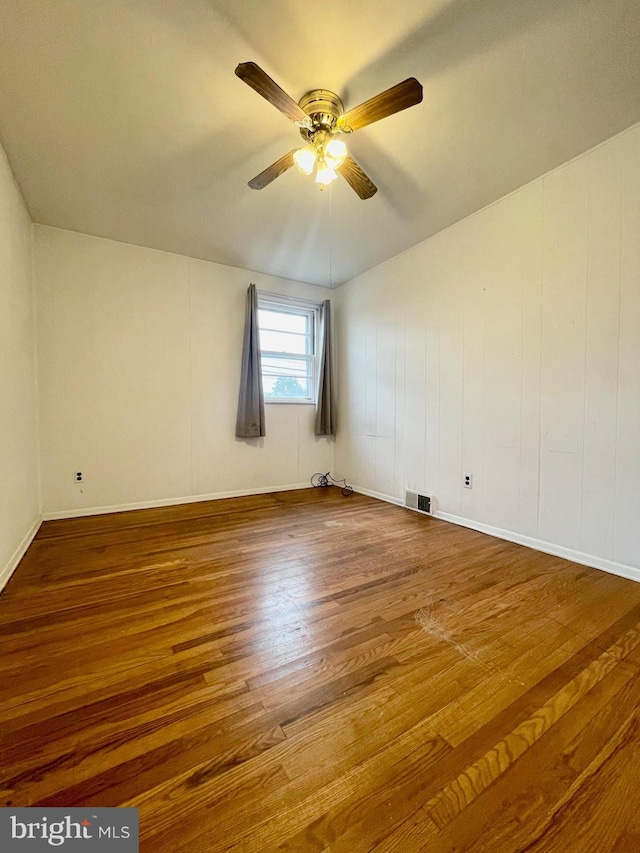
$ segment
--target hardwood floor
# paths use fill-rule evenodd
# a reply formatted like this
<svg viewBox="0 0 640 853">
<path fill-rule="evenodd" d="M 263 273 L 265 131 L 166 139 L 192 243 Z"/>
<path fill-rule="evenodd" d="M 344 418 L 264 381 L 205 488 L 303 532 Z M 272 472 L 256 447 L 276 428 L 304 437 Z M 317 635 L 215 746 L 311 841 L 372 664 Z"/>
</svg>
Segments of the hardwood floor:
<svg viewBox="0 0 640 853">
<path fill-rule="evenodd" d="M 0 805 L 139 806 L 142 853 L 215 853 L 219 851 L 314 851 L 318 853 L 488 851 L 615 853 L 640 850 L 640 585 L 361 496 L 343 497 L 338 489 L 281 493 L 44 524 L 0 601 Z"/>
</svg>

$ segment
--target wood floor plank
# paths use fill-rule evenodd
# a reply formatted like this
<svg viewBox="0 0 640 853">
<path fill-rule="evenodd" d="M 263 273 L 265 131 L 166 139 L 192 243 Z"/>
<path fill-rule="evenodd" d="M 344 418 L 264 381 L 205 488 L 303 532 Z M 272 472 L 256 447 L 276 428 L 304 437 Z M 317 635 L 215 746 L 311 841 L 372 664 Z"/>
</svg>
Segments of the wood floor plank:
<svg viewBox="0 0 640 853">
<path fill-rule="evenodd" d="M 640 584 L 358 495 L 346 498 L 336 488 L 287 492 L 45 523 L 0 598 L 0 805 L 127 805 L 139 807 L 142 853 L 196 853 L 286 851 L 353 853 L 588 851 L 619 853 L 640 849 L 640 800 L 637 771 L 640 749 Z"/>
</svg>

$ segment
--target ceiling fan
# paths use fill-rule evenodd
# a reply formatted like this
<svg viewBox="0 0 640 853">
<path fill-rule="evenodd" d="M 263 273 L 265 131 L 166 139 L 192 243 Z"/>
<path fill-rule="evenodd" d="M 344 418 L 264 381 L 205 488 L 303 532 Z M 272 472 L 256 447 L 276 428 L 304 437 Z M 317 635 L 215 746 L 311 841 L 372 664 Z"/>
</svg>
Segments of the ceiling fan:
<svg viewBox="0 0 640 853">
<path fill-rule="evenodd" d="M 254 62 L 238 64 L 235 74 L 297 125 L 307 145 L 290 151 L 247 183 L 253 189 L 262 189 L 294 165 L 305 175 L 317 174 L 315 180 L 322 188 L 332 182 L 339 172 L 361 199 L 371 198 L 378 189 L 347 151 L 345 143 L 337 134 L 350 133 L 421 102 L 423 97 L 421 84 L 414 78 L 409 78 L 345 113 L 341 99 L 333 92 L 321 89 L 309 91 L 297 103 Z"/>
</svg>

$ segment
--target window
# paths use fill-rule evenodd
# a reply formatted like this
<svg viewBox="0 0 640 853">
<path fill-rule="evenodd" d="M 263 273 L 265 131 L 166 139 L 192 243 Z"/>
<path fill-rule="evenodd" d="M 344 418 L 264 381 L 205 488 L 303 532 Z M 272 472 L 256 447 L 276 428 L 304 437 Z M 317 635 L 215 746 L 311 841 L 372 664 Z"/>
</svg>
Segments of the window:
<svg viewBox="0 0 640 853">
<path fill-rule="evenodd" d="M 266 402 L 315 402 L 316 354 L 316 324 L 317 306 L 277 297 L 259 296 L 258 315 L 261 348 L 263 389 Z"/>
</svg>

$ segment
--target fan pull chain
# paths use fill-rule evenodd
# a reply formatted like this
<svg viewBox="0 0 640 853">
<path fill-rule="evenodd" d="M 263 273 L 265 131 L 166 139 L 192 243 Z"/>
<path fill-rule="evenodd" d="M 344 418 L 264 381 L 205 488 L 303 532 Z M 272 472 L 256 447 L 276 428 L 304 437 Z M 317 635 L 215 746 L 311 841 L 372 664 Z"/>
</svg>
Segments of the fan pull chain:
<svg viewBox="0 0 640 853">
<path fill-rule="evenodd" d="M 333 231 L 332 224 L 332 186 L 330 183 L 329 188 L 329 261 L 330 283 L 330 290 L 333 286 L 332 267 L 332 235 Z"/>
</svg>

